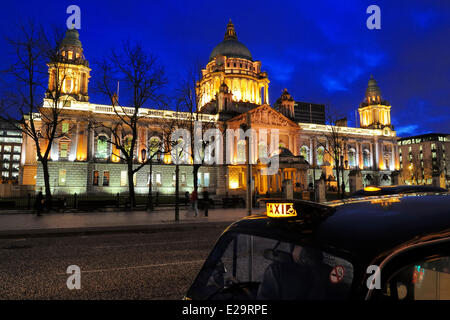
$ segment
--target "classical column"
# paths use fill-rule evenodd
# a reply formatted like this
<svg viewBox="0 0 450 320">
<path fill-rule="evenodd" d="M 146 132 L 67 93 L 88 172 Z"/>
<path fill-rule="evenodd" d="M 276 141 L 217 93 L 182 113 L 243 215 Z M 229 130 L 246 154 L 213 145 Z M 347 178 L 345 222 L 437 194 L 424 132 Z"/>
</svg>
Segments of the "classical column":
<svg viewBox="0 0 450 320">
<path fill-rule="evenodd" d="M 375 149 L 373 155 L 374 162 L 373 167 L 374 167 L 373 169 L 375 170 L 379 168 L 379 146 L 378 141 L 376 138 L 373 143 L 374 143 Z"/>
<path fill-rule="evenodd" d="M 89 128 L 89 139 L 88 156 L 88 160 L 90 161 L 94 159 L 95 155 L 95 133 L 91 123 L 90 121 L 88 126 Z"/>
<path fill-rule="evenodd" d="M 396 170 L 396 165 L 395 167 L 396 161 L 395 161 L 396 159 L 396 148 L 394 147 L 396 147 L 392 142 L 391 144 L 391 161 L 390 170 L 392 171 Z"/>
<path fill-rule="evenodd" d="M 291 135 L 290 133 L 288 137 L 289 141 L 289 147 L 288 147 L 290 151 L 294 154 L 295 154 L 295 151 L 293 147 L 293 140 Z"/>
<path fill-rule="evenodd" d="M 380 141 L 379 144 L 379 167 L 384 168 L 385 170 L 386 166 L 384 162 L 384 158 L 383 149 L 384 145 L 383 141 Z"/>
<path fill-rule="evenodd" d="M 79 123 L 77 120 L 76 125 L 75 133 L 72 136 L 72 141 L 70 153 L 70 160 L 75 160 L 77 155 L 78 142 L 79 138 Z"/>
<path fill-rule="evenodd" d="M 356 163 L 355 163 L 358 170 L 360 167 L 360 148 L 359 143 L 356 139 L 355 141 L 355 157 Z"/>
</svg>

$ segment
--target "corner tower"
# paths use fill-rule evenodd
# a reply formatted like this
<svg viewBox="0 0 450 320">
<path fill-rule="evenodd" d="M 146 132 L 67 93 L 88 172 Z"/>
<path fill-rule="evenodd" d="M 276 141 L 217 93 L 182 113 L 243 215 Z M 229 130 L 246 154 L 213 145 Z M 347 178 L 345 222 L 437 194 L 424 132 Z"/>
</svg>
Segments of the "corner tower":
<svg viewBox="0 0 450 320">
<path fill-rule="evenodd" d="M 49 78 L 48 89 L 46 93 L 46 98 L 50 98 L 59 92 L 67 99 L 85 102 L 89 101 L 88 90 L 88 84 L 91 70 L 88 62 L 84 57 L 82 45 L 79 39 L 79 33 L 77 29 L 73 28 L 66 31 L 64 39 L 61 41 L 58 52 L 54 59 L 47 64 L 49 73 Z"/>
<path fill-rule="evenodd" d="M 386 127 L 393 129 L 391 122 L 390 111 L 391 107 L 388 101 L 382 99 L 381 91 L 375 79 L 371 75 L 365 95 L 364 101 L 360 105 L 358 109 L 360 118 L 360 128 L 383 129 Z"/>
<path fill-rule="evenodd" d="M 201 80 L 197 82 L 196 90 L 199 101 L 198 106 L 201 112 L 214 114 L 223 112 L 230 113 L 242 113 L 262 104 L 269 104 L 268 87 L 269 81 L 266 72 L 261 72 L 261 62 L 253 60 L 251 53 L 245 45 L 238 41 L 237 35 L 231 19 L 227 25 L 224 40 L 217 45 L 212 51 L 206 68 L 202 70 L 202 76 Z M 218 101 L 220 96 L 225 96 L 220 93 L 229 93 L 232 101 Z"/>
</svg>

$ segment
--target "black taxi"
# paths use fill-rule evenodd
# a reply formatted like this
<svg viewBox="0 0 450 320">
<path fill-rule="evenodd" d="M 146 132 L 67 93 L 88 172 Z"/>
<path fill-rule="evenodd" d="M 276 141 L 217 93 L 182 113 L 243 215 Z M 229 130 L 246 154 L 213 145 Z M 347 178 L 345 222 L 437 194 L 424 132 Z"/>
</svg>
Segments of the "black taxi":
<svg viewBox="0 0 450 320">
<path fill-rule="evenodd" d="M 445 192 L 417 192 L 373 197 L 367 196 L 340 201 L 329 202 L 324 205 L 306 201 L 279 199 L 266 199 L 266 211 L 264 215 L 248 216 L 230 225 L 219 238 L 184 298 L 192 300 L 320 300 L 357 299 L 410 300 L 450 300 L 450 195 Z"/>
</svg>

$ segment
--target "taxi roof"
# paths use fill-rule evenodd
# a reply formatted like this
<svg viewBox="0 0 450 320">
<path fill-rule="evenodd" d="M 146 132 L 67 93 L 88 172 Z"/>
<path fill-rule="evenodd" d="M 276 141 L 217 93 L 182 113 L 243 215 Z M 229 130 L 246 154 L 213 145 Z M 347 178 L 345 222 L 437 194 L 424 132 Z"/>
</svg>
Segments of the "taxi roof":
<svg viewBox="0 0 450 320">
<path fill-rule="evenodd" d="M 326 218 L 319 225 L 312 227 L 305 226 L 301 221 L 275 221 L 264 216 L 252 216 L 243 219 L 230 226 L 228 230 L 257 234 L 270 237 L 295 240 L 306 239 L 322 246 L 331 247 L 338 251 L 346 252 L 360 259 L 369 260 L 400 245 L 413 239 L 432 234 L 438 234 L 450 231 L 450 195 L 415 195 L 372 197 L 347 201 L 333 202 L 335 212 Z"/>
</svg>

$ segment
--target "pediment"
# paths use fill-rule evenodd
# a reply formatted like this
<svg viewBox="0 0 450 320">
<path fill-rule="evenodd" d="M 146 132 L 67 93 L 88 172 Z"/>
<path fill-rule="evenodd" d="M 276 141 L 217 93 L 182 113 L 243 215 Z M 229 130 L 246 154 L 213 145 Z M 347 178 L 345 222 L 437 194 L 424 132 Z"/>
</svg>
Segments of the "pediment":
<svg viewBox="0 0 450 320">
<path fill-rule="evenodd" d="M 252 125 L 257 125 L 277 127 L 282 127 L 299 128 L 298 124 L 288 118 L 268 105 L 266 104 L 250 110 L 247 112 L 239 115 L 227 121 L 226 123 L 230 125 L 238 123 L 245 123 L 247 118 L 248 113 L 250 116 L 250 120 Z"/>
</svg>

